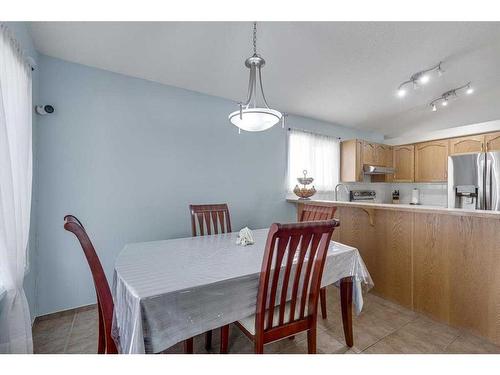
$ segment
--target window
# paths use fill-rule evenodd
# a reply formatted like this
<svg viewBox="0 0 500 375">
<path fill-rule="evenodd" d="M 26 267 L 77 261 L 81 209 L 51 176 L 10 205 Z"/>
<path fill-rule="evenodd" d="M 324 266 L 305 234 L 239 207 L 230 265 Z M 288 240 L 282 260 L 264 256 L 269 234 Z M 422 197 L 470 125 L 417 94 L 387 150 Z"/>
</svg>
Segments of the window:
<svg viewBox="0 0 500 375">
<path fill-rule="evenodd" d="M 303 176 L 303 170 L 307 170 L 308 176 L 314 178 L 313 184 L 318 192 L 332 192 L 339 180 L 340 158 L 340 142 L 338 138 L 292 129 L 289 131 L 288 146 L 288 165 L 287 190 L 291 192 L 298 183 L 297 178 Z"/>
</svg>

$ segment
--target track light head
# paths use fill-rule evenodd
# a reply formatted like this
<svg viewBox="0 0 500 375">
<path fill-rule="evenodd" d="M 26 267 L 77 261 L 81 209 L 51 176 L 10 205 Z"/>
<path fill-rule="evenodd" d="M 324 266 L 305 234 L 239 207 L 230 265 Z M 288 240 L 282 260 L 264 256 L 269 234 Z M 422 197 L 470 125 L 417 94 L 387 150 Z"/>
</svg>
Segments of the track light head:
<svg viewBox="0 0 500 375">
<path fill-rule="evenodd" d="M 432 104 L 432 111 L 435 112 L 437 111 L 437 108 L 435 104 Z"/>
<path fill-rule="evenodd" d="M 469 95 L 473 93 L 474 91 L 474 90 L 470 85 L 467 87 L 466 94 L 467 94 Z"/>
<path fill-rule="evenodd" d="M 405 89 L 402 87 L 400 87 L 397 91 L 397 96 L 401 98 L 405 96 L 406 94 L 406 89 Z"/>
<path fill-rule="evenodd" d="M 431 77 L 427 74 L 424 74 L 419 77 L 418 82 L 420 84 L 425 84 L 429 82 L 430 78 Z"/>
<path fill-rule="evenodd" d="M 442 101 L 441 105 L 442 103 L 442 106 L 447 106 L 448 104 L 448 99 L 446 98 Z"/>
</svg>

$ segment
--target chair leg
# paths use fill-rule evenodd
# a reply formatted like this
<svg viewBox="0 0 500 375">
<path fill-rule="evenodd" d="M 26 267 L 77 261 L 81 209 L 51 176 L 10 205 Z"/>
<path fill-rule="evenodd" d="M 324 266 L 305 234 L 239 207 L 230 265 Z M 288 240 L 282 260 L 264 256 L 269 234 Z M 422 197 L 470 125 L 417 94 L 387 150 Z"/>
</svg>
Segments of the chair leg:
<svg viewBox="0 0 500 375">
<path fill-rule="evenodd" d="M 220 354 L 227 354 L 228 352 L 229 331 L 229 325 L 225 325 L 220 328 Z"/>
<path fill-rule="evenodd" d="M 100 303 L 98 303 L 98 349 L 97 353 L 100 354 L 104 354 L 105 352 L 105 333 L 102 314 Z"/>
<path fill-rule="evenodd" d="M 212 345 L 212 330 L 206 332 L 205 341 L 205 348 L 208 352 L 211 349 Z"/>
<path fill-rule="evenodd" d="M 349 348 L 353 346 L 353 338 L 352 315 L 352 294 L 353 282 L 352 277 L 348 277 L 342 279 L 340 283 L 341 303 L 342 320 L 346 344 Z"/>
<path fill-rule="evenodd" d="M 308 354 L 316 354 L 316 341 L 317 337 L 316 327 L 312 327 L 314 328 L 309 329 L 307 333 L 308 347 Z"/>
<path fill-rule="evenodd" d="M 189 338 L 184 341 L 184 353 L 187 354 L 193 354 L 193 338 Z"/>
<path fill-rule="evenodd" d="M 326 287 L 324 287 L 320 289 L 320 300 L 322 317 L 323 319 L 327 319 L 327 314 L 326 295 Z"/>
<path fill-rule="evenodd" d="M 263 354 L 264 352 L 264 346 L 263 341 L 262 341 L 255 340 L 255 344 L 254 349 L 255 354 Z"/>
</svg>

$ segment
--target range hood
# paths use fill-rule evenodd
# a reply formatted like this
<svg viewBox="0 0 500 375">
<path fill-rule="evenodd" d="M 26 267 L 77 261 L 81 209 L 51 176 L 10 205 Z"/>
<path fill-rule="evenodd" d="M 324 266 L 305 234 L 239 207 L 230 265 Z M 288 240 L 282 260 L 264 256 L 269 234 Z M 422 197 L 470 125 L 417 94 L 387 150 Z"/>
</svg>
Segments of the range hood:
<svg viewBox="0 0 500 375">
<path fill-rule="evenodd" d="M 391 167 L 382 167 L 380 166 L 366 165 L 367 164 L 363 165 L 363 170 L 364 174 L 369 175 L 378 175 L 393 174 L 395 171 L 395 169 Z"/>
</svg>

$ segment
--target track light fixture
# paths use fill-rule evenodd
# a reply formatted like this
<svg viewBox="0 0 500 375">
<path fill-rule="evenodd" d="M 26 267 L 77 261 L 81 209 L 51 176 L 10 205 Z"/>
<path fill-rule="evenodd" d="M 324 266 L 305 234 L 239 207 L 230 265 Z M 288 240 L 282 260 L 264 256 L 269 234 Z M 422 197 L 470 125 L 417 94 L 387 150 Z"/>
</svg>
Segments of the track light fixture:
<svg viewBox="0 0 500 375">
<path fill-rule="evenodd" d="M 449 99 L 458 97 L 458 92 L 464 89 L 466 94 L 471 94 L 475 91 L 471 85 L 471 81 L 466 84 L 451 90 L 449 90 L 444 93 L 439 97 L 433 100 L 429 105 L 430 106 L 432 111 L 435 112 L 437 111 L 437 107 L 436 104 L 440 102 L 442 106 L 447 106 L 449 103 Z"/>
<path fill-rule="evenodd" d="M 443 62 L 439 62 L 438 64 L 432 67 L 418 72 L 411 75 L 410 79 L 401 83 L 398 88 L 397 93 L 397 97 L 404 97 L 407 92 L 407 88 L 406 88 L 408 84 L 412 84 L 414 89 L 419 89 L 420 85 L 424 85 L 429 82 L 431 77 L 431 73 L 436 71 L 440 77 L 444 72 L 441 66 Z"/>
</svg>

